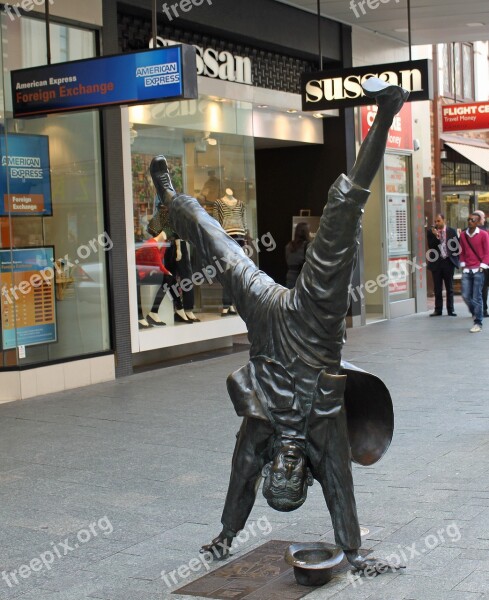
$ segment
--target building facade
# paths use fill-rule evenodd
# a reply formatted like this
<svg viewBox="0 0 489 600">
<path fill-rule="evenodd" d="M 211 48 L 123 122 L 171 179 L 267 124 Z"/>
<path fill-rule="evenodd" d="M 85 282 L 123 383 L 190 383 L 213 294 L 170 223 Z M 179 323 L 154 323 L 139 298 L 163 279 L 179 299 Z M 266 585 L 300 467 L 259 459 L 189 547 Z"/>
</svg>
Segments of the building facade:
<svg viewBox="0 0 489 600">
<path fill-rule="evenodd" d="M 141 283 L 140 250 L 151 237 L 148 226 L 159 210 L 147 169 L 154 154 L 167 155 L 176 189 L 195 196 L 210 213 L 224 196 L 237 199 L 242 207 L 244 250 L 279 283 L 286 281 L 284 250 L 298 221 L 319 219 L 331 184 L 354 164 L 356 152 L 375 115 L 374 108 L 301 112 L 300 73 L 319 70 L 316 16 L 271 0 L 254 0 L 195 5 L 187 15 L 160 12 L 154 28 L 150 0 L 124 2 L 92 0 L 81 7 L 71 0 L 52 12 L 50 30 L 52 63 L 130 52 L 179 43 L 191 44 L 196 48 L 199 97 L 193 100 L 113 107 L 35 118 L 13 119 L 8 72 L 47 63 L 45 24 L 41 11 L 24 12 L 13 19 L 2 13 L 2 43 L 4 50 L 3 164 L 9 171 L 4 192 L 4 211 L 0 218 L 2 237 L 2 380 L 6 383 L 3 402 L 130 375 L 135 366 L 231 345 L 234 334 L 246 333 L 244 323 L 234 314 L 222 319 L 223 290 L 199 268 L 194 249 L 166 226 L 165 263 L 182 276 L 175 292 L 183 291 L 184 308 L 200 319 L 195 323 L 182 322 L 175 314 L 175 299 L 169 292 L 158 307 L 152 307 L 159 285 Z M 422 272 L 406 272 L 406 265 L 423 251 L 420 232 L 424 166 L 414 144 L 421 107 L 414 105 L 394 125 L 384 165 L 373 186 L 365 221 L 363 242 L 352 286 L 352 300 L 347 323 L 354 326 L 423 310 L 426 294 Z M 321 42 L 324 69 L 406 60 L 406 48 L 371 39 L 371 34 L 327 19 L 321 19 Z M 140 308 L 144 316 L 154 310 L 165 325 L 140 329 Z M 40 179 L 27 195 L 18 180 L 28 172 Z M 389 284 L 373 291 L 368 283 L 385 273 Z"/>
</svg>

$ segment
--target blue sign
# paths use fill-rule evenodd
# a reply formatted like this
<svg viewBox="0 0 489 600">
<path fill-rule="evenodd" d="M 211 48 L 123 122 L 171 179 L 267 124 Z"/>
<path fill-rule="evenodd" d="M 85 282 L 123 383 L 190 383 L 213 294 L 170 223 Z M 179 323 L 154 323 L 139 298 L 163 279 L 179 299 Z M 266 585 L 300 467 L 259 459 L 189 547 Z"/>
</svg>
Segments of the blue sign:
<svg viewBox="0 0 489 600">
<path fill-rule="evenodd" d="M 55 307 L 55 286 L 53 265 L 54 259 L 54 247 L 38 247 L 7 250 L 0 250 L 0 263 L 2 344 L 3 350 L 18 347 L 57 342 Z"/>
<path fill-rule="evenodd" d="M 49 136 L 14 134 L 8 133 L 0 138 L 0 154 L 1 158 L 0 177 L 0 216 L 11 214 L 17 216 L 52 216 L 52 210 L 49 147 Z"/>
<path fill-rule="evenodd" d="M 119 55 L 75 61 L 40 67 L 11 71 L 13 110 L 15 118 L 125 104 L 136 104 L 169 100 L 197 98 L 196 49 L 191 45 L 177 45 L 169 47 Z"/>
</svg>

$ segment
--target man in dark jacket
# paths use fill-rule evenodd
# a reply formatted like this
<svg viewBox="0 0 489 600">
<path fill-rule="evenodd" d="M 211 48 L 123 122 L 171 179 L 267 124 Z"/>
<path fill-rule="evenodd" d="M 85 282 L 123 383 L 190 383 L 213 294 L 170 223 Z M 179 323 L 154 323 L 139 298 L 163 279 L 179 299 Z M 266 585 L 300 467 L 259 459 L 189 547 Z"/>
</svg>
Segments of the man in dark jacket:
<svg viewBox="0 0 489 600">
<path fill-rule="evenodd" d="M 453 278 L 455 268 L 459 266 L 459 260 L 460 248 L 456 230 L 446 225 L 444 214 L 437 214 L 435 221 L 435 225 L 427 231 L 427 241 L 429 250 L 427 255 L 428 269 L 431 271 L 433 279 L 435 296 L 435 310 L 430 316 L 441 316 L 443 307 L 443 297 L 442 295 L 443 285 L 445 283 L 447 312 L 449 316 L 457 317 L 454 308 Z"/>
<path fill-rule="evenodd" d="M 244 417 L 235 447 L 229 488 L 221 521 L 223 528 L 219 536 L 202 549 L 217 551 L 224 557 L 233 539 L 244 526 L 254 504 L 259 481 L 264 476 L 263 492 L 270 506 L 279 511 L 295 510 L 305 501 L 308 487 L 316 479 L 321 485 L 332 518 L 336 542 L 344 551 L 351 564 L 358 569 L 383 565 L 374 559 L 367 560 L 359 554 L 361 539 L 353 488 L 350 447 L 344 398 L 347 376 L 341 365 L 341 354 L 345 333 L 345 319 L 349 302 L 348 290 L 356 260 L 364 206 L 370 193 L 368 189 L 383 159 L 389 128 L 409 94 L 401 88 L 373 78 L 364 83 L 365 93 L 376 98 L 379 109 L 374 123 L 362 145 L 356 162 L 348 176 L 341 175 L 331 188 L 316 237 L 307 250 L 305 263 L 294 288 L 288 290 L 260 271 L 241 249 L 201 207 L 195 199 L 174 193 L 164 157 L 154 158 L 150 169 L 159 197 L 169 207 L 172 226 L 182 238 L 192 242 L 204 266 L 224 259 L 228 267 L 216 276 L 232 295 L 235 306 L 246 324 L 251 345 L 249 363 L 228 378 L 228 389 L 237 414 Z M 392 405 L 386 408 L 386 423 L 380 436 L 370 435 L 377 443 L 369 451 L 360 443 L 364 464 L 371 464 L 380 458 L 390 441 L 393 424 Z M 369 420 L 368 400 L 383 399 L 390 404 L 389 394 L 381 382 L 371 377 L 363 379 L 362 418 Z"/>
</svg>

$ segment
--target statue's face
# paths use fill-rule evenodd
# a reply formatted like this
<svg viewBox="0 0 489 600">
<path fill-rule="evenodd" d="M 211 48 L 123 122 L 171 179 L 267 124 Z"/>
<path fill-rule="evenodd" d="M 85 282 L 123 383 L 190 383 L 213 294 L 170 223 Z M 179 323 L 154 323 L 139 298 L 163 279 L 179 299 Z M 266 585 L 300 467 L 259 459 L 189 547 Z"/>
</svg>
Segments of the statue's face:
<svg viewBox="0 0 489 600">
<path fill-rule="evenodd" d="M 287 512 L 299 508 L 304 502 L 307 496 L 307 488 L 313 481 L 311 473 L 307 467 L 305 454 L 301 448 L 290 443 L 281 447 L 276 454 L 273 461 L 265 466 L 262 473 L 264 477 L 263 493 L 269 505 L 276 510 Z"/>
</svg>

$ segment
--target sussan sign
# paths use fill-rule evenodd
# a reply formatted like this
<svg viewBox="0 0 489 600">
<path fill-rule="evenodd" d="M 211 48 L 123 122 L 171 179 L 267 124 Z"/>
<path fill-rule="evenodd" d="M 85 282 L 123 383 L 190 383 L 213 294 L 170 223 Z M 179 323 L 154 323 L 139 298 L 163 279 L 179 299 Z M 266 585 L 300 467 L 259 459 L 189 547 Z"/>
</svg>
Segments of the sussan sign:
<svg viewBox="0 0 489 600">
<path fill-rule="evenodd" d="M 156 102 L 162 102 L 175 99 L 193 99 L 197 97 L 196 52 L 191 45 L 177 45 L 171 47 L 56 64 L 52 65 L 12 71 L 11 75 L 14 118 L 94 108 L 102 106 Z"/>
<path fill-rule="evenodd" d="M 409 101 L 425 100 L 432 99 L 432 65 L 430 60 L 419 60 L 400 63 L 393 63 L 354 68 L 334 70 L 302 74 L 301 81 L 302 107 L 303 111 L 314 111 L 368 105 L 372 103 L 372 99 L 364 95 L 361 85 L 367 79 L 373 76 L 392 84 L 401 86 L 411 92 Z"/>
<path fill-rule="evenodd" d="M 480 103 L 458 104 L 448 105 L 442 107 L 443 125 L 443 132 L 463 130 L 468 130 L 489 129 L 489 102 L 478 102 Z"/>
<path fill-rule="evenodd" d="M 212 78 L 217 78 L 226 81 L 236 82 L 242 84 L 252 85 L 252 63 L 250 58 L 236 55 L 226 50 L 216 50 L 212 48 L 204 48 L 195 44 L 196 56 L 197 74 Z M 158 36 L 156 46 L 161 47 L 169 47 L 178 43 Z M 151 38 L 149 45 L 150 48 L 154 47 L 154 42 Z"/>
</svg>

